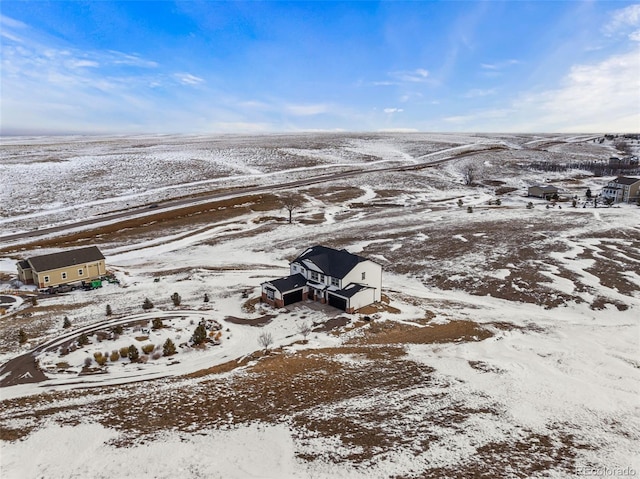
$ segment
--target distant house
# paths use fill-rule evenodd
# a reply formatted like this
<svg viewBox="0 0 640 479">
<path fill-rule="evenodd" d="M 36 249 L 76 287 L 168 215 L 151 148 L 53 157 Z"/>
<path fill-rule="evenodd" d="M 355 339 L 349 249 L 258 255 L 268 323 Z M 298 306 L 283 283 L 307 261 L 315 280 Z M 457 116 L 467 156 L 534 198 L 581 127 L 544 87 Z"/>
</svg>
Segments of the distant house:
<svg viewBox="0 0 640 479">
<path fill-rule="evenodd" d="M 557 187 L 550 185 L 533 185 L 528 188 L 528 196 L 542 198 L 547 200 L 552 198 L 553 196 L 558 194 L 559 190 Z"/>
<path fill-rule="evenodd" d="M 630 168 L 637 167 L 639 162 L 637 156 L 633 156 L 631 157 L 622 158 L 616 157 L 610 157 L 608 163 L 610 167 L 628 167 Z"/>
<path fill-rule="evenodd" d="M 622 202 L 636 202 L 640 194 L 640 178 L 618 176 L 616 179 L 611 181 L 602 189 L 602 198 L 614 199 L 612 200 L 617 203 Z"/>
<path fill-rule="evenodd" d="M 325 303 L 350 313 L 381 299 L 382 273 L 382 266 L 371 260 L 344 250 L 338 250 L 323 246 L 315 246 L 306 250 L 290 263 L 290 275 L 262 283 L 262 301 L 276 307 L 283 307 L 304 300 L 313 300 Z"/>
<path fill-rule="evenodd" d="M 105 258 L 96 245 L 62 252 L 32 257 L 17 263 L 18 274 L 19 280 L 26 284 L 35 284 L 40 288 L 52 287 L 64 284 L 73 284 L 96 279 L 106 274 Z"/>
</svg>

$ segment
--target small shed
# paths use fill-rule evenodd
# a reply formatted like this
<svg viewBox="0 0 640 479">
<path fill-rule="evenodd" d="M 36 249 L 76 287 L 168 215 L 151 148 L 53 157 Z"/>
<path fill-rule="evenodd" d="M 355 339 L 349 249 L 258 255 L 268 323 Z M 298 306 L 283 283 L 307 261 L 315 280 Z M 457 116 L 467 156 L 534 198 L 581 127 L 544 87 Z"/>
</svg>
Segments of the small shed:
<svg viewBox="0 0 640 479">
<path fill-rule="evenodd" d="M 559 190 L 557 187 L 550 185 L 533 185 L 528 188 L 528 196 L 542 198 L 547 200 L 552 198 L 553 196 L 558 194 Z"/>
</svg>

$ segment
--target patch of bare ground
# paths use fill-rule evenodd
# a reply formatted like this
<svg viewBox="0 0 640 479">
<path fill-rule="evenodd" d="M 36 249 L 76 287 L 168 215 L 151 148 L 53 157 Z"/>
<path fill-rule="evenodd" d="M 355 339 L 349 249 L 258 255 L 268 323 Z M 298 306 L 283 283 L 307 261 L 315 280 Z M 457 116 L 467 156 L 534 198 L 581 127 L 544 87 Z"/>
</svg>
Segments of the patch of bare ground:
<svg viewBox="0 0 640 479">
<path fill-rule="evenodd" d="M 470 341 L 481 341 L 493 336 L 489 330 L 472 321 L 453 321 L 443 324 L 432 324 L 423 327 L 388 321 L 373 321 L 364 336 L 352 339 L 347 343 L 358 344 L 425 344 Z"/>
<path fill-rule="evenodd" d="M 346 317 L 341 316 L 330 319 L 318 326 L 312 329 L 312 332 L 328 332 L 337 329 L 343 328 L 350 323 L 350 319 Z"/>
<path fill-rule="evenodd" d="M 128 219 L 79 232 L 68 234 L 47 239 L 43 238 L 38 239 L 37 243 L 21 245 L 20 256 L 24 256 L 24 252 L 36 246 L 41 247 L 72 247 L 83 246 L 92 241 L 97 237 L 103 242 L 124 243 L 134 244 L 154 235 L 158 230 L 180 230 L 188 227 L 190 232 L 199 225 L 206 227 L 212 223 L 233 219 L 253 211 L 266 211 L 281 208 L 275 195 L 263 194 L 265 195 L 254 195 L 179 208 L 171 211 L 160 212 L 142 217 Z M 10 248 L 0 248 L 0 253 L 16 253 Z"/>
<path fill-rule="evenodd" d="M 554 223 L 538 218 L 530 218 L 488 221 L 471 218 L 465 223 L 435 223 L 424 229 L 423 233 L 429 240 L 405 238 L 400 247 L 390 251 L 387 244 L 373 243 L 365 248 L 363 255 L 382 255 L 389 260 L 388 269 L 398 274 L 413 275 L 422 280 L 426 285 L 448 290 L 453 289 L 463 290 L 473 295 L 484 296 L 488 295 L 506 300 L 538 304 L 548 308 L 558 307 L 570 301 L 583 302 L 579 295 L 563 292 L 549 287 L 549 278 L 540 272 L 546 262 L 553 263 L 552 253 L 568 251 L 566 243 L 557 239 Z M 586 220 L 581 218 L 571 220 L 577 223 L 570 226 L 582 226 Z M 507 274 L 495 274 L 501 271 Z"/>
<path fill-rule="evenodd" d="M 346 202 L 357 198 L 362 195 L 362 189 L 355 187 L 348 187 L 311 187 L 305 188 L 304 192 L 315 199 L 330 204 L 337 204 Z"/>
<path fill-rule="evenodd" d="M 586 249 L 578 255 L 579 258 L 592 260 L 593 264 L 584 270 L 597 277 L 601 285 L 617 291 L 622 294 L 627 295 L 633 295 L 633 293 L 640 291 L 640 284 L 621 274 L 623 271 L 637 271 L 639 267 L 638 263 L 633 256 L 637 254 L 637 247 L 603 242 L 599 247 L 600 251 L 596 254 L 592 249 Z M 606 248 L 611 245 L 614 248 Z M 640 244 L 640 237 L 638 243 L 635 244 Z M 631 259 L 625 259 L 626 256 Z"/>
<path fill-rule="evenodd" d="M 390 305 L 390 299 L 387 295 L 383 294 L 381 296 L 381 301 L 372 304 L 359 309 L 356 313 L 363 315 L 372 315 L 377 313 L 386 312 L 393 314 L 397 314 L 401 312 L 399 309 L 394 307 Z"/>
<path fill-rule="evenodd" d="M 253 326 L 257 326 L 261 327 L 271 322 L 277 315 L 264 315 L 258 318 L 249 319 L 241 318 L 231 316 L 227 316 L 223 319 L 229 323 L 236 324 Z"/>
<path fill-rule="evenodd" d="M 576 457 L 580 449 L 590 449 L 590 447 L 581 442 L 574 436 L 570 434 L 547 435 L 524 430 L 518 439 L 511 441 L 493 442 L 478 447 L 473 455 L 463 464 L 458 464 L 455 468 L 447 467 L 428 469 L 410 476 L 396 476 L 395 479 L 415 478 L 428 479 L 452 478 L 459 479 L 494 478 L 515 478 L 546 477 L 546 473 L 552 469 L 555 473 L 566 474 L 566 477 L 574 477 L 576 469 Z"/>
</svg>

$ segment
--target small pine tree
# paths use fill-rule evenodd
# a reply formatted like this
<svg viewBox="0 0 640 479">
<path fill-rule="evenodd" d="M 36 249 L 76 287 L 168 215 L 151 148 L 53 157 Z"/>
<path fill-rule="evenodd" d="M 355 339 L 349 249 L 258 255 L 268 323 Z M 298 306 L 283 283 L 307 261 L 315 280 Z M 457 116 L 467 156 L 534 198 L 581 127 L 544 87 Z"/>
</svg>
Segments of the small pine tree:
<svg viewBox="0 0 640 479">
<path fill-rule="evenodd" d="M 106 316 L 108 316 L 112 315 L 112 308 L 108 303 L 106 306 Z"/>
<path fill-rule="evenodd" d="M 116 325 L 111 329 L 114 334 L 119 335 L 123 334 L 124 329 L 122 325 Z"/>
<path fill-rule="evenodd" d="M 32 306 L 36 306 L 38 303 L 37 297 L 33 296 L 32 298 L 31 296 L 31 302 Z"/>
<path fill-rule="evenodd" d="M 181 296 L 176 292 L 175 292 L 171 295 L 171 299 L 175 307 L 180 306 L 181 302 Z"/>
<path fill-rule="evenodd" d="M 210 301 L 209 296 L 206 292 L 204 295 L 204 302 L 207 303 Z"/>
<path fill-rule="evenodd" d="M 496 205 L 500 206 L 501 204 L 501 199 L 499 198 L 497 199 L 496 200 Z"/>
<path fill-rule="evenodd" d="M 135 362 L 138 361 L 139 357 L 139 352 L 136 346 L 135 345 L 131 345 L 128 349 L 128 353 L 127 355 L 131 362 Z"/>
<path fill-rule="evenodd" d="M 203 344 L 206 339 L 207 335 L 206 329 L 204 323 L 201 322 L 196 328 L 191 339 L 194 345 L 199 345 Z"/>
<path fill-rule="evenodd" d="M 461 199 L 459 199 L 457 203 L 458 206 L 461 207 L 463 206 L 463 200 Z"/>
<path fill-rule="evenodd" d="M 472 206 L 468 206 L 467 208 L 467 212 L 469 213 L 473 213 L 473 209 Z"/>
<path fill-rule="evenodd" d="M 176 349 L 175 345 L 172 340 L 169 337 L 165 342 L 163 346 L 163 355 L 166 356 L 170 356 L 176 353 Z"/>
<path fill-rule="evenodd" d="M 79 337 L 77 341 L 79 347 L 89 344 L 89 339 L 86 333 L 82 333 Z"/>
<path fill-rule="evenodd" d="M 532 202 L 529 202 L 526 206 L 527 209 L 533 209 L 534 206 Z"/>
<path fill-rule="evenodd" d="M 18 336 L 19 344 L 23 344 L 27 342 L 28 338 L 27 334 L 26 333 L 23 329 L 20 329 L 18 333 Z"/>
<path fill-rule="evenodd" d="M 66 328 L 64 329 L 71 327 L 71 322 L 67 316 L 65 316 L 63 322 L 63 328 Z"/>
<path fill-rule="evenodd" d="M 142 310 L 149 310 L 153 308 L 154 306 L 150 299 L 149 298 L 145 298 L 142 308 L 144 309 Z"/>
<path fill-rule="evenodd" d="M 163 322 L 161 318 L 154 318 L 152 321 L 152 328 L 155 330 L 160 329 L 164 327 Z"/>
<path fill-rule="evenodd" d="M 590 188 L 587 188 L 586 193 L 586 198 L 590 200 L 592 197 L 592 192 Z"/>
</svg>

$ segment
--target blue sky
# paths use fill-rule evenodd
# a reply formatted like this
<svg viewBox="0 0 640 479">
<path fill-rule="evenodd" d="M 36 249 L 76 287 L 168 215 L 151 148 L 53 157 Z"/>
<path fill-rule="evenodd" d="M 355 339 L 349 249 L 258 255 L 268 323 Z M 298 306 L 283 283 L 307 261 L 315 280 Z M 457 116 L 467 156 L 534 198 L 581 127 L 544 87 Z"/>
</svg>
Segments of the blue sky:
<svg viewBox="0 0 640 479">
<path fill-rule="evenodd" d="M 0 8 L 1 56 L 0 127 L 3 134 L 95 133 L 248 133 L 314 131 L 385 131 L 548 132 L 640 132 L 640 3 L 607 1 L 527 2 L 420 2 L 334 2 L 86 1 L 2 1 Z"/>
</svg>

